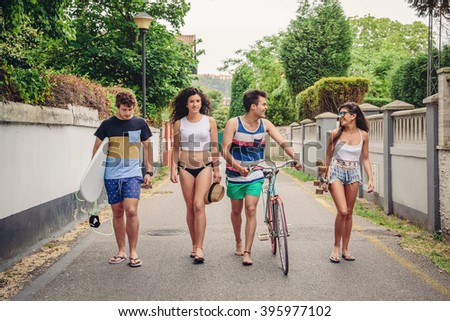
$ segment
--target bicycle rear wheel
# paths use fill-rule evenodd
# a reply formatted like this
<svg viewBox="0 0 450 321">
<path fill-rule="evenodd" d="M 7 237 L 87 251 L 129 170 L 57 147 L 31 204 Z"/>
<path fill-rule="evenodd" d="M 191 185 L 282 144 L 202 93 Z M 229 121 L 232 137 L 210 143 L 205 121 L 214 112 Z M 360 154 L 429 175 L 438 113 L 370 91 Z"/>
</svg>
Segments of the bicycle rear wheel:
<svg viewBox="0 0 450 321">
<path fill-rule="evenodd" d="M 274 218 L 273 204 L 269 195 L 267 198 L 266 212 L 267 210 L 267 222 L 266 222 L 271 242 L 271 246 L 273 255 L 275 255 L 277 250 L 277 238 L 275 233 L 274 232 L 276 228 L 276 224 Z"/>
<path fill-rule="evenodd" d="M 274 209 L 275 230 L 278 241 L 278 246 L 280 259 L 281 263 L 281 267 L 284 274 L 287 275 L 289 270 L 288 245 L 287 239 L 288 235 L 288 231 L 286 219 L 283 202 L 280 198 L 277 198 L 276 202 L 274 205 Z"/>
</svg>

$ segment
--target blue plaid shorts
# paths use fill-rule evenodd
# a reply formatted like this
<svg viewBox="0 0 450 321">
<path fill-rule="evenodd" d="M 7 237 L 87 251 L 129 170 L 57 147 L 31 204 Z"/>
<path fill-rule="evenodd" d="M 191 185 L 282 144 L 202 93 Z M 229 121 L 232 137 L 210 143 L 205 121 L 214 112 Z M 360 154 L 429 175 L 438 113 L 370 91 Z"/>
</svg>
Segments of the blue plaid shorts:
<svg viewBox="0 0 450 321">
<path fill-rule="evenodd" d="M 111 179 L 105 179 L 105 187 L 108 197 L 108 204 L 115 204 L 121 202 L 126 198 L 130 198 L 139 199 L 140 195 L 141 184 L 144 180 L 140 177 L 129 177 L 131 178 Z"/>
<path fill-rule="evenodd" d="M 359 166 L 353 167 L 351 167 L 331 166 L 330 180 L 330 184 L 337 180 L 341 181 L 343 185 L 348 185 L 357 182 L 362 185 L 362 178 L 360 168 Z"/>
</svg>

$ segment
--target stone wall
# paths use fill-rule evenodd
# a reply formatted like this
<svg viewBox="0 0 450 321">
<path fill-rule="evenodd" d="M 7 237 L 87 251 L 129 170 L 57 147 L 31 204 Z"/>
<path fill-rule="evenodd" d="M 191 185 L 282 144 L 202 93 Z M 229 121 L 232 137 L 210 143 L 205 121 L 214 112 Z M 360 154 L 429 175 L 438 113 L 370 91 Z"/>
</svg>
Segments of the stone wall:
<svg viewBox="0 0 450 321">
<path fill-rule="evenodd" d="M 90 160 L 95 139 L 94 132 L 100 124 L 97 111 L 92 109 L 78 106 L 71 106 L 67 109 L 52 108 L 15 103 L 0 103 L 0 143 L 1 149 L 0 168 L 4 169 L 0 173 L 0 234 L 0 270 L 9 266 L 48 239 L 58 235 L 69 229 L 77 222 L 84 220 L 91 211 L 93 205 L 78 198 L 79 183 Z M 152 138 L 155 163 L 159 161 L 159 145 L 160 129 L 152 129 L 154 135 Z M 99 200 L 99 204 L 107 204 L 104 193 Z"/>
</svg>

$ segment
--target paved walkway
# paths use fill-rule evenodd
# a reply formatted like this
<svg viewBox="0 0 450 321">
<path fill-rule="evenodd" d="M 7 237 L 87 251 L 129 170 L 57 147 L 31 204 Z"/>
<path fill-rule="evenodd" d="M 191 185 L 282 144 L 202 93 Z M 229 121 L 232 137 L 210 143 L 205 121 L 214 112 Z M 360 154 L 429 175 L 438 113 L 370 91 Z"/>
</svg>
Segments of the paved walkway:
<svg viewBox="0 0 450 321">
<path fill-rule="evenodd" d="M 173 184 L 168 180 L 161 184 L 152 196 L 142 200 L 139 208 L 141 225 L 138 251 L 144 266 L 132 269 L 124 263 L 117 265 L 108 264 L 108 259 L 117 252 L 113 235 L 106 236 L 91 232 L 77 243 L 69 253 L 23 290 L 13 299 L 39 301 L 53 300 L 72 301 L 78 300 L 133 301 L 142 300 L 149 301 L 220 300 L 242 301 L 262 300 L 317 301 L 399 301 L 437 301 L 450 299 L 450 275 L 442 272 L 428 260 L 418 255 L 403 250 L 395 233 L 355 216 L 354 231 L 351 242 L 351 251 L 358 259 L 353 262 L 330 263 L 328 259 L 333 242 L 334 208 L 321 196 L 316 196 L 311 182 L 299 182 L 282 173 L 279 177 L 280 194 L 285 201 L 288 222 L 293 227 L 289 239 L 290 271 L 288 276 L 284 276 L 279 267 L 279 259 L 271 254 L 269 242 L 255 241 L 252 253 L 254 266 L 244 267 L 241 263 L 241 258 L 234 256 L 234 239 L 229 217 L 230 205 L 226 196 L 222 201 L 207 206 L 207 234 L 204 247 L 206 262 L 202 265 L 194 265 L 189 257 L 191 246 L 185 219 L 185 212 L 179 184 Z M 262 209 L 262 205 L 258 209 L 258 233 L 264 230 Z M 111 232 L 111 225 L 104 221 L 99 232 L 106 233 Z"/>
</svg>

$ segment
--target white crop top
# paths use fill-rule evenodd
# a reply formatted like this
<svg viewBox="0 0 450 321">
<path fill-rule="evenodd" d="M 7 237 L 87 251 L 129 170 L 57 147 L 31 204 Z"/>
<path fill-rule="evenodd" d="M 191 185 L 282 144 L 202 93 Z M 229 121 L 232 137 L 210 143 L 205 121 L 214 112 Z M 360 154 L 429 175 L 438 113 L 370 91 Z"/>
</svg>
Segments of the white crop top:
<svg viewBox="0 0 450 321">
<path fill-rule="evenodd" d="M 183 151 L 202 151 L 210 149 L 210 128 L 209 117 L 203 114 L 200 121 L 193 123 L 189 122 L 186 117 L 181 118 L 180 123 L 180 145 Z"/>
<path fill-rule="evenodd" d="M 352 162 L 359 162 L 360 157 L 361 155 L 363 140 L 361 132 L 362 131 L 358 129 L 359 131 L 361 140 L 359 144 L 355 145 L 350 145 L 346 144 L 340 140 L 339 140 L 335 146 L 333 156 L 334 159 L 343 161 Z"/>
</svg>

